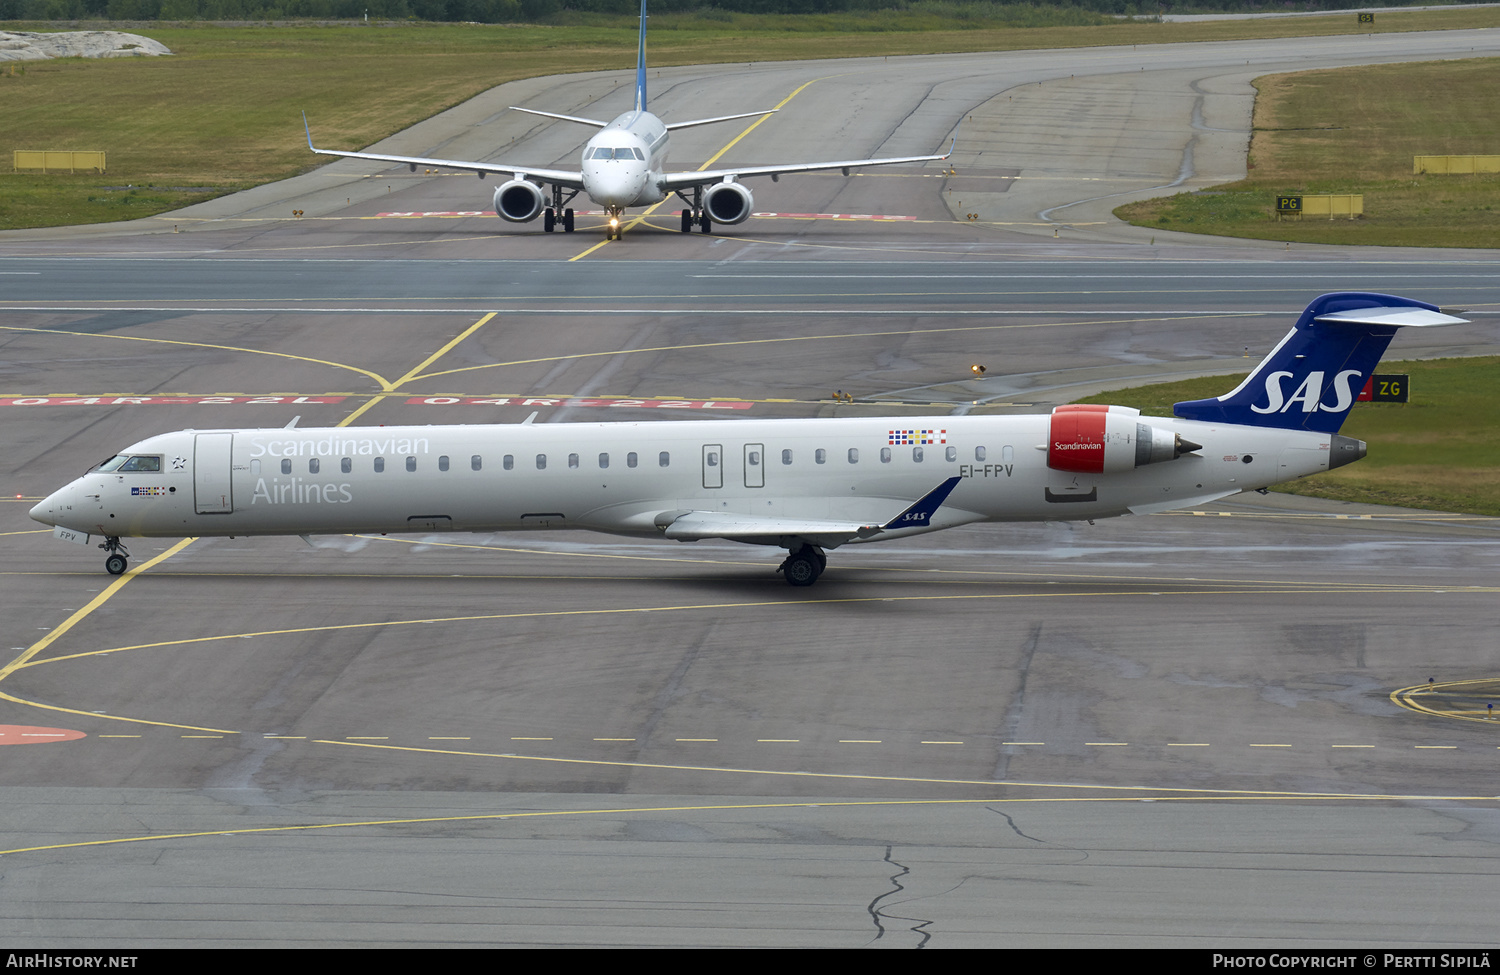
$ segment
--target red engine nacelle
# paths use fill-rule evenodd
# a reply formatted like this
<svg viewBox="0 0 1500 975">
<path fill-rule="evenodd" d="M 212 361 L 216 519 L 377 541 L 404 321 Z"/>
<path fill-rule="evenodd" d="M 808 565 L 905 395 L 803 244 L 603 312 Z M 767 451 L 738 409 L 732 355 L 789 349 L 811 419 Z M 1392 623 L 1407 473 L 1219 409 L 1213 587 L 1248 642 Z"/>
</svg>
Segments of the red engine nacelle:
<svg viewBox="0 0 1500 975">
<path fill-rule="evenodd" d="M 1131 408 L 1097 405 L 1069 405 L 1056 408 L 1052 414 L 1047 451 L 1049 468 L 1076 473 L 1119 473 L 1149 464 L 1172 460 L 1202 447 L 1174 433 L 1139 421 L 1139 411 Z"/>
<path fill-rule="evenodd" d="M 493 198 L 494 209 L 499 217 L 511 222 L 527 222 L 539 215 L 545 204 L 545 198 L 540 188 L 530 181 L 513 179 L 498 187 Z"/>
<path fill-rule="evenodd" d="M 744 222 L 753 211 L 753 196 L 750 190 L 739 183 L 727 182 L 720 182 L 708 188 L 704 193 L 703 206 L 707 214 L 714 223 L 732 225 Z"/>
</svg>

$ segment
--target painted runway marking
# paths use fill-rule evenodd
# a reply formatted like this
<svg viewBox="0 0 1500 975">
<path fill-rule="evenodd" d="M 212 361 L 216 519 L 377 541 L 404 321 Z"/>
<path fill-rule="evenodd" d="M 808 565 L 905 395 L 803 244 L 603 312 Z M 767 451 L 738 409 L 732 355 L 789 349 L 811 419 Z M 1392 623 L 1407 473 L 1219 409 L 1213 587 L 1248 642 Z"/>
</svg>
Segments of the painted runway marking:
<svg viewBox="0 0 1500 975">
<path fill-rule="evenodd" d="M 338 404 L 349 398 L 345 396 L 288 396 L 98 396 L 76 397 L 20 397 L 0 398 L 0 406 L 80 406 L 191 405 L 237 405 Z"/>
<path fill-rule="evenodd" d="M 1500 678 L 1480 678 L 1415 685 L 1392 692 L 1388 698 L 1396 705 L 1410 711 L 1462 721 L 1494 723 L 1493 705 L 1500 697 Z"/>
<path fill-rule="evenodd" d="M 86 737 L 85 732 L 69 729 L 16 725 L 0 725 L 0 745 L 16 745 L 59 742 L 76 740 Z"/>
<path fill-rule="evenodd" d="M 505 397 L 491 398 L 436 396 L 432 397 L 413 397 L 405 400 L 406 405 L 434 405 L 493 406 L 515 405 L 522 406 L 552 406 L 586 408 L 702 409 L 743 410 L 753 407 L 751 401 L 675 400 L 653 400 L 597 397 L 589 398 L 533 397 Z"/>
</svg>

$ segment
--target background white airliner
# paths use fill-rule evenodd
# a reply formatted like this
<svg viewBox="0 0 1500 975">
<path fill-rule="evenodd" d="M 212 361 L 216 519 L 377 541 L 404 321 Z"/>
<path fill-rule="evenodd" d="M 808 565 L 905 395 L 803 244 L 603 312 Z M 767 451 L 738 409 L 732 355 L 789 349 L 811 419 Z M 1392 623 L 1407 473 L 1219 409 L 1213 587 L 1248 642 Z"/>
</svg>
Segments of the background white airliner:
<svg viewBox="0 0 1500 975">
<path fill-rule="evenodd" d="M 1238 388 L 1217 398 L 1177 403 L 1172 418 L 1147 417 L 1124 407 L 1063 406 L 1046 415 L 984 417 L 742 420 L 183 431 L 153 437 L 128 447 L 33 507 L 30 515 L 63 539 L 83 544 L 103 535 L 107 571 L 118 575 L 128 568 L 121 537 L 304 535 L 316 533 L 479 531 L 576 528 L 687 541 L 718 538 L 787 549 L 781 569 L 792 586 L 812 585 L 825 568 L 825 549 L 985 521 L 1086 519 L 1183 508 L 1341 466 L 1365 456 L 1365 443 L 1336 433 L 1398 327 L 1462 323 L 1429 304 L 1373 293 L 1335 293 L 1315 299 L 1285 338 Z"/>
<path fill-rule="evenodd" d="M 545 231 L 552 232 L 560 222 L 566 232 L 574 231 L 574 210 L 567 205 L 581 190 L 607 214 L 607 239 L 621 235 L 620 217 L 627 208 L 658 204 L 674 193 L 689 207 L 681 211 L 681 231 L 690 232 L 695 222 L 703 233 L 710 233 L 713 223 L 732 225 L 745 221 L 753 211 L 753 193 L 738 180 L 748 177 L 840 169 L 847 176 L 852 168 L 945 160 L 953 152 L 935 155 L 789 164 L 687 172 L 664 172 L 671 130 L 770 114 L 770 110 L 666 124 L 647 110 L 645 51 L 647 18 L 646 0 L 642 0 L 635 101 L 634 108 L 609 122 L 514 107 L 516 111 L 598 127 L 601 131 L 585 143 L 579 172 L 504 164 L 316 149 L 304 116 L 309 147 L 314 153 L 405 164 L 414 171 L 419 166 L 511 175 L 495 192 L 492 205 L 499 216 L 510 222 L 527 222 L 543 215 Z M 542 188 L 550 184 L 551 201 Z"/>
</svg>

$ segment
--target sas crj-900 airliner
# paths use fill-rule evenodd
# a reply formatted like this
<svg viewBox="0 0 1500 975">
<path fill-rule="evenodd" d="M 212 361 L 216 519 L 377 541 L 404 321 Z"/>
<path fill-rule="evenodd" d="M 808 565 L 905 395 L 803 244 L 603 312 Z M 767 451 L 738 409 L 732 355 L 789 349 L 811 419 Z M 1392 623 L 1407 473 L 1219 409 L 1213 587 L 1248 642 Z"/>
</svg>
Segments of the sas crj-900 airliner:
<svg viewBox="0 0 1500 975">
<path fill-rule="evenodd" d="M 812 585 L 826 568 L 826 551 L 845 544 L 897 538 L 978 522 L 1088 519 L 1184 508 L 1342 466 L 1365 456 L 1365 443 L 1336 433 L 1398 327 L 1463 323 L 1430 304 L 1378 294 L 1337 292 L 1312 301 L 1289 333 L 1242 384 L 1218 398 L 1177 403 L 1170 419 L 1120 407 L 1062 406 L 1044 415 L 740 420 L 182 431 L 156 436 L 127 447 L 36 505 L 30 513 L 62 539 L 85 544 L 102 535 L 109 573 L 128 569 L 121 538 L 574 529 L 679 540 L 725 539 L 787 549 L 780 570 L 792 586 Z"/>
<path fill-rule="evenodd" d="M 621 236 L 621 216 L 627 208 L 656 205 L 675 193 L 688 207 L 681 211 L 681 232 L 688 233 L 695 226 L 709 234 L 713 224 L 736 225 L 746 220 L 753 212 L 753 195 L 740 180 L 751 177 L 843 169 L 845 175 L 855 168 L 946 160 L 952 152 L 937 155 L 786 164 L 686 172 L 664 172 L 672 130 L 772 114 L 771 110 L 668 123 L 647 110 L 646 67 L 646 0 L 642 0 L 634 107 L 609 122 L 516 107 L 515 111 L 592 126 L 602 130 L 584 145 L 580 171 L 555 170 L 501 163 L 453 160 L 317 149 L 307 128 L 308 146 L 315 153 L 408 165 L 413 172 L 418 166 L 510 176 L 493 194 L 493 208 L 506 221 L 525 223 L 542 215 L 544 231 L 552 232 L 560 223 L 566 233 L 575 230 L 574 210 L 567 205 L 581 191 L 606 211 L 608 240 Z M 543 187 L 551 185 L 550 201 Z"/>
</svg>

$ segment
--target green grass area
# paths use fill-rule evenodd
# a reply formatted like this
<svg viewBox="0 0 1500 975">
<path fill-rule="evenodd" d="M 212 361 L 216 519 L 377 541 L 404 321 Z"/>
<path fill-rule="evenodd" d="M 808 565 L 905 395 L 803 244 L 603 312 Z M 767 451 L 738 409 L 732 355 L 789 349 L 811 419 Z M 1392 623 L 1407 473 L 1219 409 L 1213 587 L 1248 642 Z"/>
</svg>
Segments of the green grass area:
<svg viewBox="0 0 1500 975">
<path fill-rule="evenodd" d="M 1259 78 L 1248 180 L 1120 207 L 1115 214 L 1137 225 L 1199 233 L 1313 243 L 1500 248 L 1500 174 L 1460 175 L 1413 175 L 1413 156 L 1440 154 L 1500 154 L 1500 58 L 1414 64 L 1369 66 Z M 1363 194 L 1364 217 L 1355 220 L 1312 217 L 1275 221 L 1274 198 L 1281 194 Z"/>
<path fill-rule="evenodd" d="M 6 28 L 34 30 L 97 29 L 114 26 L 151 36 L 177 53 L 167 58 L 12 62 L 0 68 L 0 160 L 16 149 L 82 149 L 108 152 L 109 174 L 101 178 L 0 174 L 0 229 L 93 222 L 148 213 L 100 201 L 109 186 L 212 187 L 212 195 L 294 175 L 325 163 L 307 152 L 299 118 L 304 108 L 313 121 L 319 142 L 331 148 L 360 149 L 500 83 L 530 76 L 633 67 L 637 38 L 633 17 L 575 16 L 567 27 L 416 23 L 231 26 L 211 24 L 6 24 Z M 802 17 L 698 14 L 653 17 L 649 44 L 653 65 L 1029 49 L 1371 32 L 1351 15 L 1191 24 L 1120 22 L 1088 26 L 1022 26 L 919 11 L 907 18 L 887 11 Z M 1500 8 L 1379 14 L 1379 32 L 1500 26 Z M 152 190 L 162 201 L 155 213 L 187 202 Z"/>
<path fill-rule="evenodd" d="M 1406 404 L 1356 403 L 1340 432 L 1368 442 L 1368 457 L 1347 467 L 1275 487 L 1280 492 L 1340 500 L 1500 516 L 1500 425 L 1488 421 L 1500 408 L 1500 356 L 1382 363 L 1381 372 L 1410 374 L 1410 402 Z M 1137 407 L 1149 415 L 1169 416 L 1174 402 L 1217 396 L 1237 386 L 1245 374 L 1202 378 L 1109 392 L 1080 401 Z"/>
</svg>

